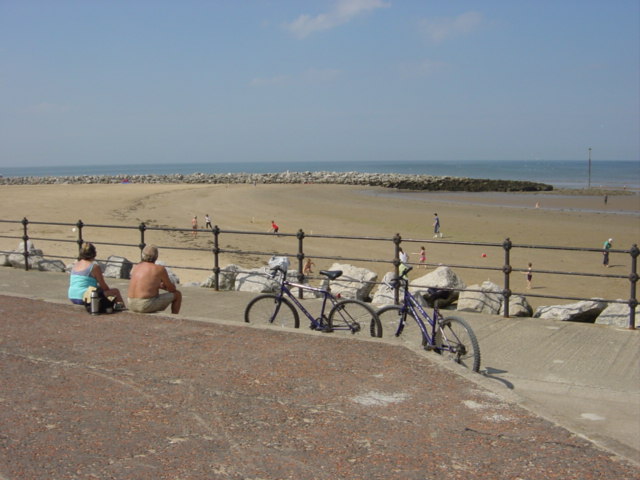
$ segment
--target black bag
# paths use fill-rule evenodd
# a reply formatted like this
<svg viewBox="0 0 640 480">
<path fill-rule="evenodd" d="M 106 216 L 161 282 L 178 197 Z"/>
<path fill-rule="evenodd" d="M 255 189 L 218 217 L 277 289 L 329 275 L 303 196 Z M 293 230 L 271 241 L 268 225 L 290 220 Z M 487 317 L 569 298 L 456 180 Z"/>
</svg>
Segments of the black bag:
<svg viewBox="0 0 640 480">
<path fill-rule="evenodd" d="M 111 300 L 106 296 L 101 288 L 89 287 L 83 296 L 83 303 L 88 313 L 92 313 L 91 304 L 91 299 L 93 291 L 97 292 L 99 299 L 99 304 L 98 313 L 102 314 L 107 312 L 112 313 L 114 308 L 115 300 Z"/>
</svg>

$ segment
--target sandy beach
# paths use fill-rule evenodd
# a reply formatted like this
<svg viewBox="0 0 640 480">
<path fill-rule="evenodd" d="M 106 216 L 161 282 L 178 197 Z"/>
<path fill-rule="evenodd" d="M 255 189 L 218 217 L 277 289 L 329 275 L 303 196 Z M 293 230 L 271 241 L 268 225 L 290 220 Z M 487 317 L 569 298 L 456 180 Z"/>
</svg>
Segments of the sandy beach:
<svg viewBox="0 0 640 480">
<path fill-rule="evenodd" d="M 434 269 L 439 264 L 500 268 L 505 257 L 500 247 L 460 245 L 465 242 L 502 243 L 507 236 L 517 246 L 541 245 L 599 249 L 607 238 L 613 238 L 614 249 L 627 249 L 640 241 L 640 197 L 636 194 L 609 195 L 606 205 L 603 195 L 566 194 L 553 192 L 544 194 L 500 193 L 402 192 L 377 188 L 332 185 L 201 185 L 113 184 L 109 185 L 45 185 L 0 187 L 0 219 L 72 224 L 81 219 L 85 224 L 135 227 L 128 229 L 85 226 L 84 238 L 97 244 L 100 258 L 119 254 L 135 261 L 138 257 L 139 231 L 135 228 L 143 221 L 150 227 L 169 227 L 186 230 L 169 232 L 147 231 L 145 241 L 161 247 L 160 259 L 171 265 L 212 269 L 212 234 L 203 230 L 195 237 L 190 230 L 192 217 L 196 214 L 203 229 L 205 213 L 224 231 L 263 232 L 261 236 L 226 233 L 220 237 L 222 249 L 255 252 L 247 255 L 223 253 L 221 267 L 232 263 L 247 267 L 264 266 L 268 256 L 261 253 L 276 252 L 295 255 L 299 245 L 296 237 L 266 235 L 274 219 L 283 234 L 294 234 L 301 229 L 306 233 L 305 253 L 313 257 L 316 270 L 328 268 L 335 260 L 318 258 L 323 256 L 377 260 L 393 260 L 393 235 L 399 233 L 412 262 L 418 262 L 420 245 L 426 247 L 428 268 L 417 268 L 411 275 L 414 279 Z M 512 275 L 511 286 L 513 291 L 526 294 L 629 298 L 629 280 L 597 277 L 554 275 L 543 272 L 554 270 L 592 274 L 629 275 L 630 255 L 612 253 L 610 268 L 604 269 L 600 252 L 571 252 L 548 249 L 513 248 L 510 259 L 517 272 Z M 28 233 L 47 256 L 74 257 L 76 250 L 71 225 L 42 225 L 32 224 Z M 498 270 L 454 268 L 467 285 L 489 280 L 501 285 L 504 277 Z M 182 283 L 205 280 L 209 273 L 202 270 L 175 269 Z M 391 268 L 387 265 L 366 261 L 344 261 L 376 271 L 380 277 Z M 388 242 L 316 238 L 315 235 L 330 235 L 387 238 Z M 22 236 L 22 226 L 14 223 L 0 223 L 0 235 Z M 529 261 L 534 265 L 533 289 L 527 290 L 524 272 Z M 433 212 L 441 218 L 443 238 L 433 239 Z M 11 251 L 17 247 L 18 239 L 0 238 L 0 248 Z M 530 297 L 533 306 L 570 302 Z M 131 246 L 99 246 L 108 242 Z M 185 247 L 199 249 L 188 251 L 168 247 Z M 45 237 L 58 239 L 54 241 L 37 240 Z"/>
</svg>

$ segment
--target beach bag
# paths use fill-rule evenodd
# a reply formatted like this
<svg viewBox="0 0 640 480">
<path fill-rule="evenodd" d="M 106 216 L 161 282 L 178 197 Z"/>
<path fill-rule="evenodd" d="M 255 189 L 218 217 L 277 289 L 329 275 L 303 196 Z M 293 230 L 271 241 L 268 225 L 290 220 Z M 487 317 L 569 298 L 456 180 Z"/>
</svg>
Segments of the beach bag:
<svg viewBox="0 0 640 480">
<path fill-rule="evenodd" d="M 91 304 L 93 292 L 97 292 L 99 304 L 97 313 L 103 314 L 104 313 L 112 313 L 114 308 L 115 300 L 116 299 L 112 300 L 105 296 L 104 291 L 100 288 L 92 287 L 88 287 L 83 296 L 83 302 L 84 306 L 88 313 L 92 313 Z"/>
</svg>

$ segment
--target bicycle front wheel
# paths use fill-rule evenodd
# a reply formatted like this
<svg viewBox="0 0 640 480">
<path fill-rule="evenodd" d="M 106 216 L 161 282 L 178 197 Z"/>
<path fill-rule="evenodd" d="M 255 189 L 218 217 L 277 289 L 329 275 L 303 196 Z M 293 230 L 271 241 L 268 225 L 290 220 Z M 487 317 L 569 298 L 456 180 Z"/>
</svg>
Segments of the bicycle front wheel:
<svg viewBox="0 0 640 480">
<path fill-rule="evenodd" d="M 393 336 L 398 337 L 402 336 L 408 338 L 415 336 L 421 337 L 421 332 L 415 322 L 415 318 L 410 310 L 403 311 L 401 307 L 396 305 L 387 305 L 378 310 L 377 314 L 381 323 L 383 331 L 386 332 L 387 337 Z M 401 322 L 402 324 L 402 328 L 400 328 Z"/>
<path fill-rule="evenodd" d="M 436 351 L 451 358 L 457 363 L 470 369 L 475 372 L 479 372 L 481 358 L 480 355 L 479 345 L 475 334 L 467 322 L 462 318 L 451 316 L 441 320 L 437 329 L 435 341 Z"/>
<path fill-rule="evenodd" d="M 382 327 L 379 319 L 373 308 L 366 304 L 360 301 L 351 299 L 341 301 L 334 305 L 329 314 L 328 319 L 328 331 L 338 333 L 360 334 L 361 333 L 368 334 L 373 337 L 382 337 Z"/>
<path fill-rule="evenodd" d="M 256 323 L 269 324 L 281 327 L 295 328 L 299 328 L 299 316 L 293 305 L 285 298 L 279 297 L 273 294 L 264 294 L 256 297 L 249 302 L 245 308 L 244 317 L 246 323 Z"/>
</svg>

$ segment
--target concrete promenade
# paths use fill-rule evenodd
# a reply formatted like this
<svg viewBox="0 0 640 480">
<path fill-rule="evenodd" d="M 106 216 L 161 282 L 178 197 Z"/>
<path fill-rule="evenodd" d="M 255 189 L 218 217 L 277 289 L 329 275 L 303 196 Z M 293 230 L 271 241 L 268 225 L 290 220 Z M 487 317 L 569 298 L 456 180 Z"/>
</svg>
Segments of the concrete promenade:
<svg viewBox="0 0 640 480">
<path fill-rule="evenodd" d="M 22 271 L 5 267 L 0 273 L 0 480 L 100 478 L 141 479 L 416 478 L 523 478 L 640 478 L 640 332 L 601 326 L 464 314 L 478 335 L 484 375 L 469 373 L 420 348 L 417 336 L 359 340 L 309 331 L 303 318 L 297 332 L 244 324 L 242 314 L 251 294 L 185 287 L 181 315 L 139 315 L 128 312 L 93 317 L 66 300 L 67 274 Z M 126 292 L 127 281 L 108 279 L 109 284 Z"/>
</svg>

